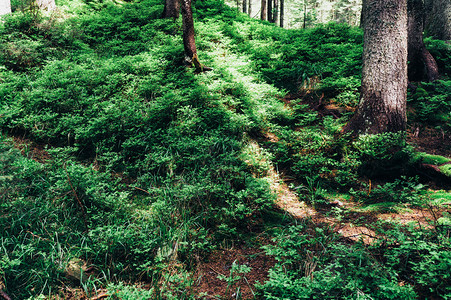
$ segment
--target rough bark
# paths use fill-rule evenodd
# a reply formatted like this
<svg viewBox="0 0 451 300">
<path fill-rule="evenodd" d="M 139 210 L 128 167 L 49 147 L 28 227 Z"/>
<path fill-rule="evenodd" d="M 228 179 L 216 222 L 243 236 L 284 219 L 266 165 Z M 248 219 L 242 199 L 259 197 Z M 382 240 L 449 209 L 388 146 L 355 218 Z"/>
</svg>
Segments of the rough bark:
<svg viewBox="0 0 451 300">
<path fill-rule="evenodd" d="M 261 0 L 261 20 L 266 20 L 267 18 L 267 0 Z"/>
<path fill-rule="evenodd" d="M 284 28 L 284 0 L 280 0 L 280 27 Z"/>
<path fill-rule="evenodd" d="M 183 37 L 184 49 L 186 58 L 189 63 L 193 63 L 197 56 L 197 52 L 195 42 L 195 36 L 193 16 L 192 13 L 191 0 L 182 0 L 182 15 L 183 33 Z"/>
<path fill-rule="evenodd" d="M 11 13 L 11 7 L 10 0 L 0 0 L 0 16 L 3 15 L 10 13 Z"/>
<path fill-rule="evenodd" d="M 407 62 L 407 0 L 364 0 L 364 40 L 361 97 L 360 103 L 353 117 L 342 131 L 357 134 L 376 134 L 380 133 L 405 131 L 406 123 Z"/>
<path fill-rule="evenodd" d="M 56 7 L 55 0 L 36 0 L 36 4 L 39 9 L 44 10 L 51 11 L 55 9 Z"/>
<path fill-rule="evenodd" d="M 423 41 L 423 29 L 424 11 L 423 0 L 408 0 L 408 62 L 409 60 L 408 69 L 408 77 L 410 81 L 417 81 L 424 80 L 435 81 L 439 76 L 438 67 L 436 61 L 426 48 Z"/>
<path fill-rule="evenodd" d="M 427 1 L 426 9 L 431 9 L 426 17 L 426 32 L 433 37 L 438 39 L 451 41 L 451 0 L 431 0 L 433 1 Z"/>
<path fill-rule="evenodd" d="M 164 18 L 173 18 L 174 20 L 178 18 L 179 17 L 180 9 L 180 0 L 166 0 L 162 16 Z"/>
<path fill-rule="evenodd" d="M 273 22 L 273 0 L 267 0 L 267 19 L 269 22 Z"/>
</svg>

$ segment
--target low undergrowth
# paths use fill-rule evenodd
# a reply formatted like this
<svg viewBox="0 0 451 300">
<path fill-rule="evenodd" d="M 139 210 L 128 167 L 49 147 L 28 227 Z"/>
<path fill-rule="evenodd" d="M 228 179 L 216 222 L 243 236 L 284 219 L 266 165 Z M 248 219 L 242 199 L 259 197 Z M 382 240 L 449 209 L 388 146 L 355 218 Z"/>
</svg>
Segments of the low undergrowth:
<svg viewBox="0 0 451 300">
<path fill-rule="evenodd" d="M 382 238 L 372 245 L 351 244 L 327 226 L 314 226 L 307 221 L 288 226 L 282 217 L 273 218 L 274 194 L 267 176 L 273 165 L 293 178 L 292 187 L 301 200 L 319 209 L 328 209 L 338 193 L 359 205 L 410 204 L 420 207 L 432 202 L 425 179 L 416 172 L 424 161 L 402 135 L 363 136 L 354 140 L 339 133 L 358 103 L 362 41 L 362 30 L 341 24 L 329 24 L 306 30 L 285 30 L 240 14 L 218 1 L 197 1 L 195 10 L 199 58 L 213 71 L 198 74 L 183 65 L 181 21 L 159 19 L 163 7 L 157 0 L 115 4 L 103 1 L 77 5 L 49 17 L 17 11 L 0 22 L 0 178 L 0 242 L 0 288 L 15 298 L 66 296 L 64 287 L 80 286 L 88 297 L 106 289 L 109 296 L 124 299 L 193 299 L 203 297 L 193 291 L 197 279 L 192 277 L 197 266 L 211 251 L 230 243 L 250 243 L 254 247 L 261 246 L 253 234 L 267 232 L 275 240 L 263 249 L 280 261 L 271 272 L 269 281 L 261 283 L 256 294 L 265 299 L 353 298 L 406 299 L 418 297 L 449 297 L 449 277 L 444 270 L 449 269 L 449 217 L 445 216 L 430 229 L 379 226 Z M 433 126 L 435 130 L 449 136 L 450 81 L 445 77 L 434 83 L 417 83 L 417 89 L 409 94 L 411 127 Z M 43 148 L 49 158 L 46 162 L 32 160 L 34 154 L 26 145 L 20 154 L 8 136 L 23 136 Z M 437 41 L 428 40 L 432 53 L 438 57 L 443 73 L 447 72 L 449 47 Z M 244 266 L 235 265 L 234 271 L 222 279 L 232 286 L 240 275 L 251 271 Z M 262 149 L 257 152 L 253 144 L 257 139 Z"/>
</svg>

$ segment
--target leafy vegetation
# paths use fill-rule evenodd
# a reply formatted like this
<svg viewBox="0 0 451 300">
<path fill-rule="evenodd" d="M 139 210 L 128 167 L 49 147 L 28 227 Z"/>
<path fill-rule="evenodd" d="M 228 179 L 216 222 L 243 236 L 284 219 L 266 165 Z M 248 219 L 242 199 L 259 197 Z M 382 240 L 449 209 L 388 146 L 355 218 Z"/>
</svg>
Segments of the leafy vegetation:
<svg viewBox="0 0 451 300">
<path fill-rule="evenodd" d="M 199 74 L 184 65 L 180 21 L 160 19 L 163 6 L 156 0 L 145 1 L 116 4 L 105 2 L 69 5 L 66 12 L 47 17 L 29 12 L 16 12 L 0 21 L 0 228 L 0 288 L 16 299 L 62 296 L 69 292 L 63 287 L 79 286 L 88 297 L 105 288 L 111 299 L 194 299 L 203 297 L 196 290 L 195 269 L 211 253 L 229 242 L 259 246 L 277 261 L 266 282 L 260 282 L 254 295 L 266 299 L 362 299 L 412 299 L 418 297 L 451 297 L 449 272 L 450 266 L 449 214 L 431 221 L 431 226 L 419 228 L 383 223 L 374 224 L 379 236 L 371 245 L 350 242 L 329 226 L 274 216 L 276 194 L 271 188 L 270 173 L 275 167 L 293 178 L 292 189 L 303 202 L 333 214 L 332 201 L 338 197 L 380 212 L 396 210 L 396 206 L 436 207 L 450 198 L 447 190 L 434 193 L 428 190 L 420 166 L 427 163 L 449 172 L 449 152 L 438 156 L 418 153 L 403 135 L 390 134 L 353 139 L 340 133 L 359 101 L 362 30 L 343 24 L 327 24 L 304 30 L 286 30 L 242 15 L 218 0 L 197 1 L 195 13 L 199 58 L 214 70 Z M 419 83 L 409 94 L 409 119 L 411 128 L 432 128 L 444 136 L 451 136 L 450 115 L 449 45 L 432 40 L 426 40 L 444 75 L 437 83 Z M 252 267 L 233 262 L 231 269 L 218 277 L 227 284 L 226 296 L 240 294 L 235 285 L 245 280 Z M 336 216 L 353 213 L 346 208 L 335 208 Z M 16 139 L 25 137 L 30 143 L 20 146 Z M 256 236 L 264 235 L 273 242 L 261 242 Z"/>
</svg>

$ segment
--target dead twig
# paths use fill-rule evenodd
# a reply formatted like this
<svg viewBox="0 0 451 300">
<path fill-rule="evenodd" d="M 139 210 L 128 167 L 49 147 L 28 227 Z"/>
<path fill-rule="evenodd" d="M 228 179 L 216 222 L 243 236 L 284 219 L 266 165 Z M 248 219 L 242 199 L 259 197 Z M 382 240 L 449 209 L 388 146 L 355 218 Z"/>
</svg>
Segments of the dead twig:
<svg viewBox="0 0 451 300">
<path fill-rule="evenodd" d="M 148 192 L 148 191 L 138 187 L 134 186 L 131 186 L 134 188 L 145 193 L 149 194 L 150 196 L 150 192 Z"/>
<path fill-rule="evenodd" d="M 33 237 L 37 238 L 41 240 L 47 241 L 51 241 L 49 239 L 41 237 L 35 234 L 28 230 L 26 232 L 33 236 Z"/>
<path fill-rule="evenodd" d="M 210 266 L 209 265 L 209 269 L 210 269 L 215 273 L 222 276 L 227 277 L 225 275 L 217 271 L 213 268 Z"/>
</svg>

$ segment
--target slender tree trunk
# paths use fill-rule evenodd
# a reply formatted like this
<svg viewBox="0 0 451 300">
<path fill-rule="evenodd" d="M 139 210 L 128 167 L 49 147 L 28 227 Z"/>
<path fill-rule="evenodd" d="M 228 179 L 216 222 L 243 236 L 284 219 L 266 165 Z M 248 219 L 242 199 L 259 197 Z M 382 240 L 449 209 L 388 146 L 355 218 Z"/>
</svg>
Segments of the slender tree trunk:
<svg viewBox="0 0 451 300">
<path fill-rule="evenodd" d="M 451 0 L 432 0 L 432 5 L 427 3 L 432 6 L 432 10 L 426 18 L 426 30 L 428 34 L 438 39 L 451 41 Z"/>
<path fill-rule="evenodd" d="M 247 13 L 247 2 L 248 1 L 244 0 L 243 1 L 242 9 L 243 13 Z M 248 0 L 250 1 L 252 0 Z"/>
<path fill-rule="evenodd" d="M 307 0 L 304 0 L 304 10 L 303 25 L 303 29 L 307 28 L 306 27 L 306 23 L 307 11 Z"/>
<path fill-rule="evenodd" d="M 179 17 L 180 9 L 180 0 L 166 0 L 162 16 L 164 18 L 173 18 L 174 20 L 178 18 Z"/>
<path fill-rule="evenodd" d="M 274 0 L 273 11 L 273 23 L 277 23 L 279 10 L 279 0 Z"/>
<path fill-rule="evenodd" d="M 267 20 L 272 23 L 273 21 L 273 0 L 267 0 Z"/>
<path fill-rule="evenodd" d="M 284 0 L 280 0 L 280 27 L 284 28 Z"/>
<path fill-rule="evenodd" d="M 364 25 L 365 19 L 364 21 L 365 11 L 366 5 L 366 1 L 362 1 L 362 5 L 360 19 L 360 28 L 364 29 Z"/>
<path fill-rule="evenodd" d="M 249 16 L 251 16 L 252 10 L 252 0 L 248 0 L 248 12 Z"/>
<path fill-rule="evenodd" d="M 261 0 L 261 20 L 266 20 L 267 18 L 267 0 Z"/>
<path fill-rule="evenodd" d="M 186 59 L 189 63 L 193 63 L 197 58 L 197 52 L 195 42 L 194 22 L 192 13 L 191 0 L 182 0 L 182 14 L 183 34 L 183 38 L 184 48 Z"/>
<path fill-rule="evenodd" d="M 409 60 L 408 69 L 408 77 L 410 81 L 419 81 L 425 79 L 432 81 L 438 79 L 439 73 L 437 64 L 435 60 L 426 48 L 423 41 L 423 31 L 424 9 L 422 0 L 408 0 L 408 62 Z"/>
<path fill-rule="evenodd" d="M 407 0 L 364 0 L 365 4 L 364 15 L 364 40 L 361 97 L 360 103 L 353 117 L 343 130 L 345 133 L 350 131 L 356 134 L 376 134 L 380 133 L 405 131 L 406 125 L 407 62 Z"/>
<path fill-rule="evenodd" d="M 10 0 L 0 0 L 0 16 L 3 15 L 10 13 L 11 13 L 11 7 Z"/>
</svg>

